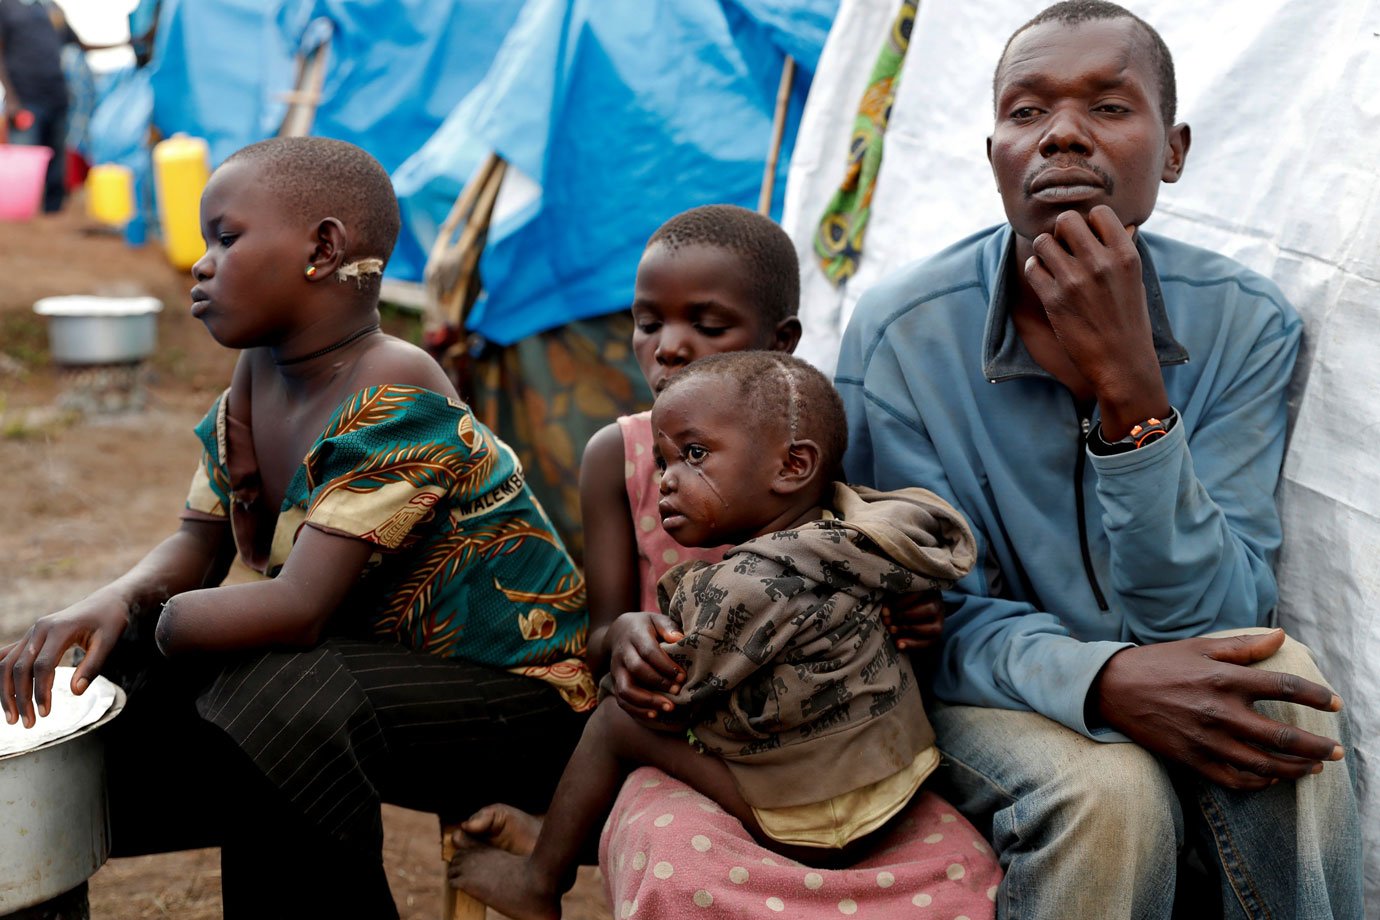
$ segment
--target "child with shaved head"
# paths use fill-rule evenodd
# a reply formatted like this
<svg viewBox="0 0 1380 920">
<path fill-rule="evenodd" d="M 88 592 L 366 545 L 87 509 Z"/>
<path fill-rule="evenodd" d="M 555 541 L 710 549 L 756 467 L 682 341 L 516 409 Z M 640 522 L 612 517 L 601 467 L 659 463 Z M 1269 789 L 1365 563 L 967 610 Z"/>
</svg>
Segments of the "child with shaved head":
<svg viewBox="0 0 1380 920">
<path fill-rule="evenodd" d="M 778 352 L 733 352 L 700 358 L 664 384 L 652 411 L 662 524 L 684 546 L 733 545 L 721 563 L 691 562 L 670 570 L 657 585 L 663 611 L 679 625 L 680 637 L 663 645 L 686 677 L 669 692 L 684 721 L 636 719 L 609 697 L 599 705 L 567 767 L 533 852 L 528 858 L 472 842 L 451 864 L 452 883 L 516 919 L 559 916 L 560 896 L 571 885 L 581 843 L 603 821 L 625 775 L 639 765 L 656 766 L 716 801 L 767 848 L 815 866 L 855 860 L 861 845 L 903 808 L 939 761 L 912 668 L 881 624 L 880 609 L 886 597 L 949 586 L 971 568 L 976 550 L 963 518 L 929 492 L 914 488 L 885 493 L 845 486 L 836 478 L 847 438 L 841 401 L 826 378 L 805 362 Z"/>
<path fill-rule="evenodd" d="M 423 350 L 379 330 L 379 282 L 399 229 L 399 211 L 386 170 L 362 148 L 326 138 L 279 138 L 235 152 L 214 172 L 201 200 L 206 254 L 192 267 L 191 311 L 218 342 L 241 353 L 231 383 L 196 429 L 203 450 L 178 529 L 123 577 L 63 611 L 41 618 L 26 637 L 4 651 L 0 703 L 10 722 L 47 715 L 55 664 L 73 644 L 86 650 L 71 686 L 79 694 L 98 673 L 117 679 L 129 690 L 129 706 L 105 731 L 114 856 L 219 845 L 225 917 L 398 916 L 382 866 L 380 801 L 461 816 L 497 798 L 542 810 L 595 702 L 595 685 L 582 658 L 587 628 L 583 580 L 526 484 L 515 455 L 474 417 L 439 366 Z M 235 555 L 255 577 L 246 583 L 221 584 Z"/>
</svg>

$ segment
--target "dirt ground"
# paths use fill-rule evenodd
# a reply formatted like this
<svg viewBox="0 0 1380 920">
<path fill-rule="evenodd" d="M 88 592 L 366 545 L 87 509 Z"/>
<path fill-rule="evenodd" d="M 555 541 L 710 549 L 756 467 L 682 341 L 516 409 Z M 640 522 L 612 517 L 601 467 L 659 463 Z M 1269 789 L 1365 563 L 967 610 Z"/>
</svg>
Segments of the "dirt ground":
<svg viewBox="0 0 1380 920">
<path fill-rule="evenodd" d="M 124 570 L 174 527 L 199 450 L 191 429 L 227 381 L 235 355 L 217 346 L 186 310 L 190 278 L 168 265 L 156 243 L 136 250 L 116 236 L 98 231 L 84 216 L 79 195 L 63 214 L 22 223 L 0 223 L 0 472 L 0 643 L 17 638 L 36 617 L 69 604 Z M 132 411 L 93 410 L 87 381 L 50 362 L 45 320 L 32 312 L 40 297 L 62 294 L 153 295 L 166 305 L 158 319 L 157 348 L 143 373 L 144 406 Z M 220 916 L 218 851 L 202 850 L 108 862 L 90 881 L 92 916 L 97 920 L 200 919 Z M 403 920 L 438 917 L 444 872 L 439 857 L 438 826 L 434 815 L 385 807 L 385 864 Z M 610 918 L 597 870 L 584 868 L 575 890 L 567 897 L 565 915 L 573 920 Z M 410 334 L 412 324 L 402 315 L 387 322 L 399 334 Z"/>
</svg>

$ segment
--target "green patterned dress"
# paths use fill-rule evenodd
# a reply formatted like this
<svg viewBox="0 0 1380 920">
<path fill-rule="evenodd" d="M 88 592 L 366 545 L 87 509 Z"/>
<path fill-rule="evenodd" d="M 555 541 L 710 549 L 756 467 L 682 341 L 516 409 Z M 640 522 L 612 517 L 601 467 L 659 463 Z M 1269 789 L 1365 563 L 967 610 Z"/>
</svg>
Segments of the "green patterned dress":
<svg viewBox="0 0 1380 920">
<path fill-rule="evenodd" d="M 547 516 L 527 486 L 517 457 L 459 401 L 415 386 L 386 385 L 362 389 L 341 403 L 295 473 L 274 521 L 257 506 L 259 476 L 249 427 L 227 414 L 227 396 L 222 396 L 196 429 L 205 450 L 182 515 L 193 519 L 230 521 L 241 561 L 264 578 L 278 574 L 303 525 L 366 541 L 376 548 L 341 619 L 386 640 L 442 657 L 460 658 L 548 681 L 577 712 L 593 707 L 594 686 L 582 657 L 588 625 L 583 580 Z"/>
</svg>

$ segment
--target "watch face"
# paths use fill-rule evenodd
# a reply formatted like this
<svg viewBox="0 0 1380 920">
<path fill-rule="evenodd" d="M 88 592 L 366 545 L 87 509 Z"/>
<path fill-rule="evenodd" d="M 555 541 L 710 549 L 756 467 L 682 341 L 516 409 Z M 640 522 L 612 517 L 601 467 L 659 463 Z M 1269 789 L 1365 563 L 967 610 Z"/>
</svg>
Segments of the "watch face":
<svg viewBox="0 0 1380 920">
<path fill-rule="evenodd" d="M 1121 441 L 1131 443 L 1133 449 L 1142 447 L 1154 442 L 1167 435 L 1177 417 L 1172 411 L 1164 420 L 1153 417 L 1132 427 L 1127 437 Z"/>
<path fill-rule="evenodd" d="M 1094 424 L 1089 431 L 1087 442 L 1092 453 L 1103 456 L 1109 456 L 1134 450 L 1148 445 L 1168 434 L 1177 420 L 1177 413 L 1172 410 L 1164 420 L 1152 417 L 1134 426 L 1126 436 L 1116 441 L 1108 441 L 1103 434 L 1100 424 Z"/>
<path fill-rule="evenodd" d="M 1132 427 L 1129 434 L 1133 438 L 1138 438 L 1142 433 L 1148 429 L 1155 428 L 1163 423 L 1157 418 L 1152 417 L 1145 422 L 1137 424 Z"/>
</svg>

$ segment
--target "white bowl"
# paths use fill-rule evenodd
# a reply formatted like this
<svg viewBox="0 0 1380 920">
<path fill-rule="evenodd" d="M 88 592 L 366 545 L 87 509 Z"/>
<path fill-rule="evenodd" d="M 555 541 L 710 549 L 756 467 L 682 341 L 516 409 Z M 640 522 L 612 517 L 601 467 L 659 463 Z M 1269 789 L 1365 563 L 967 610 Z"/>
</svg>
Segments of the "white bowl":
<svg viewBox="0 0 1380 920">
<path fill-rule="evenodd" d="M 82 295 L 46 297 L 35 303 L 34 312 L 48 317 L 49 344 L 52 359 L 59 364 L 80 365 L 124 363 L 142 360 L 154 352 L 156 337 L 156 314 L 162 310 L 162 302 L 152 297 L 105 297 Z"/>
</svg>

